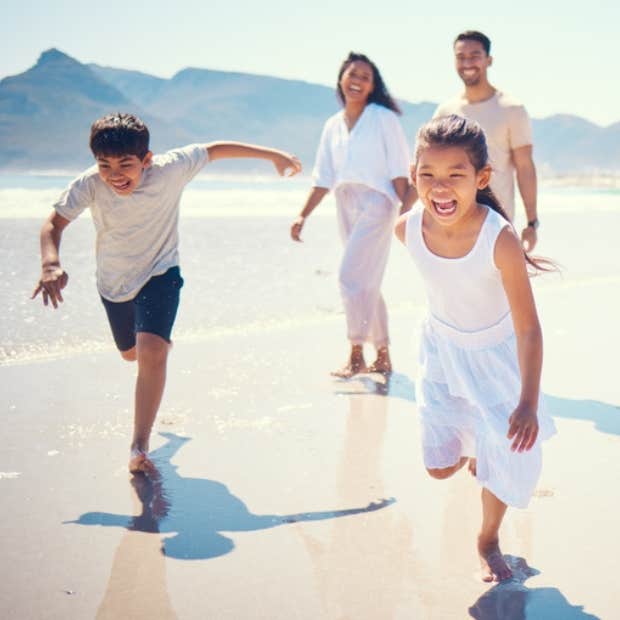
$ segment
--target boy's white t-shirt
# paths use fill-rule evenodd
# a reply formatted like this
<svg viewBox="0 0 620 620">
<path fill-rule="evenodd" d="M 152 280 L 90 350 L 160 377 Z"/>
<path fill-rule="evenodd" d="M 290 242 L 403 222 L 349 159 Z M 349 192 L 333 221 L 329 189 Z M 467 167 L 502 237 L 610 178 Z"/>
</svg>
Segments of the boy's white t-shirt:
<svg viewBox="0 0 620 620">
<path fill-rule="evenodd" d="M 185 186 L 209 160 L 205 145 L 194 144 L 153 156 L 152 166 L 144 170 L 140 185 L 129 196 L 119 196 L 101 179 L 96 166 L 91 167 L 73 181 L 53 206 L 57 213 L 68 220 L 75 220 L 85 208 L 90 208 L 96 230 L 97 287 L 101 296 L 112 302 L 123 302 L 133 299 L 151 277 L 165 273 L 168 269 L 179 264 L 178 243 L 178 220 L 180 197 Z"/>
</svg>

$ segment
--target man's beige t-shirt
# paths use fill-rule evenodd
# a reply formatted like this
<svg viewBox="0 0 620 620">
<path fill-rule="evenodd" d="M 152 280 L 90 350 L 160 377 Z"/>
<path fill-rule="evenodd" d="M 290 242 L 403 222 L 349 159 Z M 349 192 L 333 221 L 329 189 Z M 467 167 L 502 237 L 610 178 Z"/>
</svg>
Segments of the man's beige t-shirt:
<svg viewBox="0 0 620 620">
<path fill-rule="evenodd" d="M 514 220 L 515 204 L 514 177 L 515 170 L 511 154 L 511 150 L 532 144 L 532 132 L 530 119 L 524 106 L 509 95 L 497 91 L 489 100 L 471 104 L 462 96 L 439 105 L 435 112 L 434 117 L 444 116 L 454 114 L 477 121 L 482 127 L 486 135 L 491 166 L 493 170 L 490 185 L 507 214 Z"/>
</svg>

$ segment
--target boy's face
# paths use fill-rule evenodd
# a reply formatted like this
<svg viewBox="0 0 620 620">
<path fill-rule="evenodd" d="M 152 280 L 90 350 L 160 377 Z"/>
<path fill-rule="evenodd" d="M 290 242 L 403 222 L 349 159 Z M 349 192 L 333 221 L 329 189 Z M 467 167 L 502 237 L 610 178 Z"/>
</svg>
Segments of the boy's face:
<svg viewBox="0 0 620 620">
<path fill-rule="evenodd" d="M 96 157 L 99 174 L 102 180 L 117 194 L 123 196 L 130 195 L 140 184 L 143 171 L 151 165 L 152 154 L 150 150 L 142 160 L 135 155 L 110 156 L 102 155 Z"/>
</svg>

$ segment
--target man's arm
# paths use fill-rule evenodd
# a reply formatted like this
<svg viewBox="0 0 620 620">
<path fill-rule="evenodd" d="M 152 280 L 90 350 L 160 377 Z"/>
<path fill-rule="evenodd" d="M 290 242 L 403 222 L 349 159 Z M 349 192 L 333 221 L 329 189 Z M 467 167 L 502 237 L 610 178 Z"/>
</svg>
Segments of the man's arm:
<svg viewBox="0 0 620 620">
<path fill-rule="evenodd" d="M 533 145 L 527 145 L 512 150 L 511 152 L 516 171 L 518 188 L 525 208 L 527 222 L 537 222 L 537 175 L 535 166 L 532 155 Z M 537 232 L 535 227 L 526 225 L 521 234 L 521 240 L 527 252 L 531 251 L 537 243 Z"/>
</svg>

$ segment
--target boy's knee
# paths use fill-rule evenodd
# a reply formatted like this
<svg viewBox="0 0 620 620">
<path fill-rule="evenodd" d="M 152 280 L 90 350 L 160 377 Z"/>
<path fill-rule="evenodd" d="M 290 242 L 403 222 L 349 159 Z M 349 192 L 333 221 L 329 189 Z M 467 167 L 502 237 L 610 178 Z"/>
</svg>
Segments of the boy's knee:
<svg viewBox="0 0 620 620">
<path fill-rule="evenodd" d="M 140 364 L 165 364 L 170 346 L 170 343 L 158 335 L 144 332 L 137 333 L 137 358 Z"/>
<path fill-rule="evenodd" d="M 137 357 L 136 348 L 135 346 L 130 349 L 124 351 L 120 351 L 121 356 L 125 361 L 132 362 L 136 361 Z"/>
</svg>

